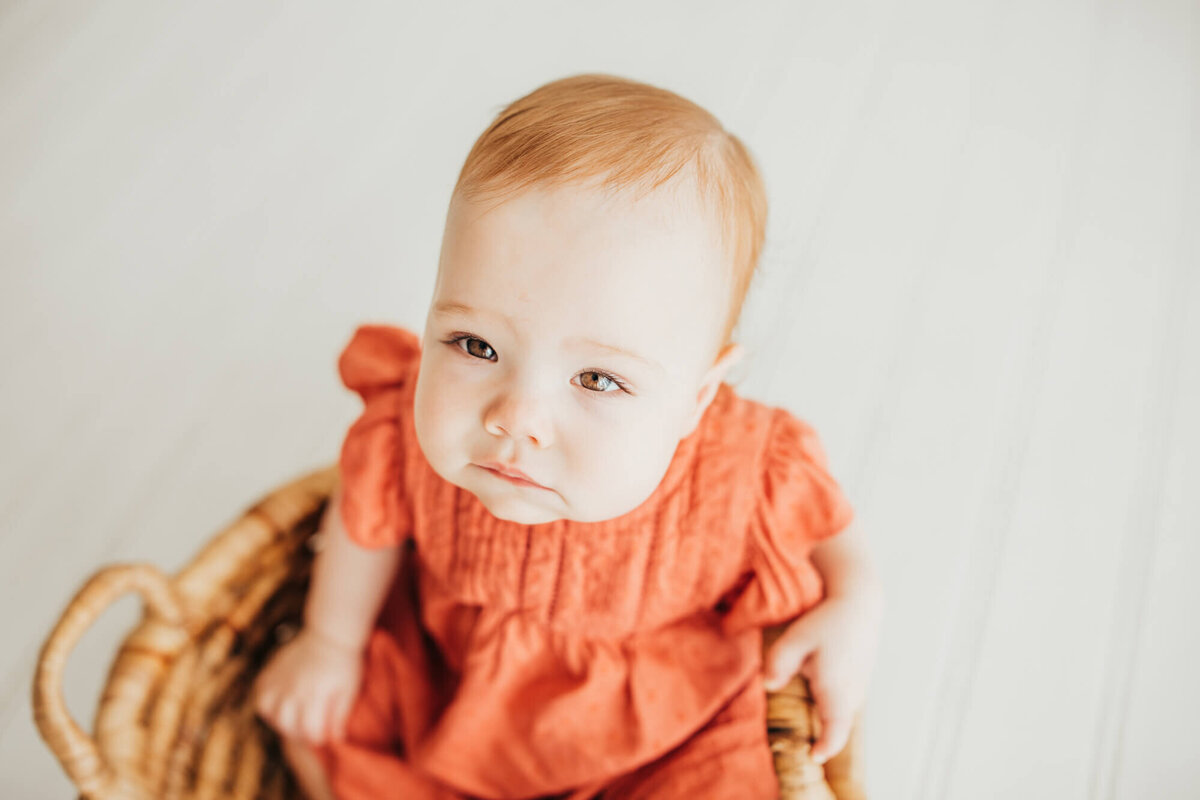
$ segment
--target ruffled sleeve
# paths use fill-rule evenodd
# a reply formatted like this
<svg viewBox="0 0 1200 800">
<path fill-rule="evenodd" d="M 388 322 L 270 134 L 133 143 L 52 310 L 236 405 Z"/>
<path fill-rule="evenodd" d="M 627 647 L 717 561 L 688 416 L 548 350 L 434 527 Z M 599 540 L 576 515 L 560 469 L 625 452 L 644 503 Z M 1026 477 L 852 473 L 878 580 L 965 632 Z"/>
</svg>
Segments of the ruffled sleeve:
<svg viewBox="0 0 1200 800">
<path fill-rule="evenodd" d="M 763 456 L 759 494 L 747 535 L 746 568 L 740 583 L 722 605 L 727 609 L 722 625 L 731 633 L 751 627 L 765 627 L 792 619 L 820 601 L 823 595 L 822 580 L 809 557 L 815 545 L 843 530 L 855 516 L 853 510 L 835 480 L 828 474 L 825 452 L 814 429 L 785 410 L 777 408 Z"/>
<path fill-rule="evenodd" d="M 419 362 L 420 350 L 418 336 L 404 329 L 381 325 L 365 325 L 358 328 L 339 357 L 338 366 L 340 377 L 345 386 L 359 394 L 364 402 L 364 410 L 348 431 L 342 445 L 339 462 L 342 486 L 341 512 L 343 524 L 350 539 L 363 547 L 376 548 L 400 545 L 411 534 L 412 518 L 403 483 L 406 445 L 402 420 L 411 408 L 412 385 Z"/>
</svg>

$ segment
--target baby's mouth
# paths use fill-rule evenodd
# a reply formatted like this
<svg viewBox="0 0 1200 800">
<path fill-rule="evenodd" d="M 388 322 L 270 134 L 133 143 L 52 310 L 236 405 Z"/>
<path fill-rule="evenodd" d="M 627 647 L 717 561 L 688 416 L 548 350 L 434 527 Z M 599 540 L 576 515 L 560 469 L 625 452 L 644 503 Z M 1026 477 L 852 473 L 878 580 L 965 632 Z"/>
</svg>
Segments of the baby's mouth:
<svg viewBox="0 0 1200 800">
<path fill-rule="evenodd" d="M 501 480 L 517 485 L 549 490 L 549 488 L 535 481 L 518 469 L 495 462 L 486 462 L 474 465 L 485 470 Z"/>
</svg>

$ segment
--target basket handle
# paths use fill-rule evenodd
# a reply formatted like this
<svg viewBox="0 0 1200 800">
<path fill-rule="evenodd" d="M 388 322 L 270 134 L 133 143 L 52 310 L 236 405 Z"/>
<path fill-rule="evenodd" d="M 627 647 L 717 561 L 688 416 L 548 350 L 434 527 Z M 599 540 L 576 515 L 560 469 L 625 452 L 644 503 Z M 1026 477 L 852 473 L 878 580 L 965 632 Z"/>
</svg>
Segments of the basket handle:
<svg viewBox="0 0 1200 800">
<path fill-rule="evenodd" d="M 82 635 L 115 600 L 129 591 L 138 591 L 152 614 L 169 624 L 183 624 L 182 607 L 165 576 L 155 567 L 142 564 L 118 564 L 99 570 L 75 595 L 41 649 L 34 678 L 33 693 L 34 718 L 41 734 L 71 779 L 86 797 L 101 798 L 121 791 L 120 787 L 124 782 L 105 761 L 95 742 L 72 718 L 66 706 L 62 690 L 66 659 Z"/>
</svg>

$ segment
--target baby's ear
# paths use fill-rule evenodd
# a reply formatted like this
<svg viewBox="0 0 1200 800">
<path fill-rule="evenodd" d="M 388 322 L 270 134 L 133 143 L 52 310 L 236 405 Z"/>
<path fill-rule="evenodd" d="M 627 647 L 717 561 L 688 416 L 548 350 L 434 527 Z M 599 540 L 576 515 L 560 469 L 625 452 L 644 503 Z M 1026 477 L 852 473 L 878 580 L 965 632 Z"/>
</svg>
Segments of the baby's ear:
<svg viewBox="0 0 1200 800">
<path fill-rule="evenodd" d="M 696 406 L 683 435 L 684 439 L 693 432 L 703 416 L 705 411 L 715 396 L 720 384 L 733 366 L 743 359 L 746 350 L 739 344 L 733 343 L 724 347 L 713 364 L 705 374 L 698 393 Z"/>
</svg>

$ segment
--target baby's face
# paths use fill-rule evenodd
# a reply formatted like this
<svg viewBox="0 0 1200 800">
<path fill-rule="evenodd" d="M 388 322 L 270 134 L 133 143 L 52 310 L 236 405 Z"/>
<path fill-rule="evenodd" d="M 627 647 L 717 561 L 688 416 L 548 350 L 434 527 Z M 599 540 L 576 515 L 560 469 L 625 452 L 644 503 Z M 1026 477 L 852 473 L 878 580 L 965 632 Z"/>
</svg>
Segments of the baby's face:
<svg viewBox="0 0 1200 800">
<path fill-rule="evenodd" d="M 679 441 L 691 432 L 724 374 L 741 353 L 735 346 L 719 356 L 722 319 L 729 302 L 728 270 L 711 221 L 689 189 L 660 189 L 635 202 L 628 195 L 610 196 L 579 185 L 526 190 L 492 209 L 455 197 L 448 214 L 437 280 L 423 339 L 423 351 L 415 398 L 415 425 L 422 452 L 440 477 L 475 494 L 495 517 L 529 525 L 563 519 L 587 522 L 614 518 L 636 508 L 650 496 L 666 472 Z M 521 471 L 535 483 L 513 482 L 487 467 L 489 463 Z"/>
</svg>

